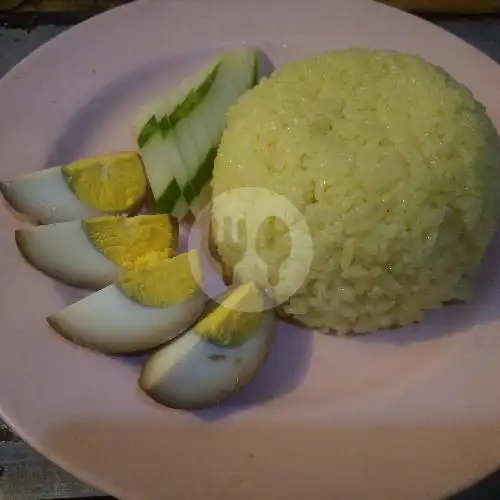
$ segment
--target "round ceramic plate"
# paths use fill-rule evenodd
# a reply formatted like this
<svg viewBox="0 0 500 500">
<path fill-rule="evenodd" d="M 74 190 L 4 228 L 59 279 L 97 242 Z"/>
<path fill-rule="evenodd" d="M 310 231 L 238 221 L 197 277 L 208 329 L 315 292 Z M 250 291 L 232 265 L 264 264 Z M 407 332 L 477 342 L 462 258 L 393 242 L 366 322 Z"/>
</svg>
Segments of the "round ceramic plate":
<svg viewBox="0 0 500 500">
<path fill-rule="evenodd" d="M 84 294 L 55 282 L 30 268 L 16 251 L 12 230 L 24 223 L 3 207 L 0 213 L 0 279 L 1 283 L 0 400 L 2 416 L 39 451 L 86 481 L 124 500 L 256 499 L 422 499 L 439 497 L 480 478 L 500 464 L 500 400 L 495 386 L 500 378 L 500 264 L 498 244 L 493 244 L 476 279 L 474 300 L 432 314 L 419 326 L 357 338 L 334 338 L 280 324 L 277 345 L 265 370 L 247 390 L 227 404 L 204 412 L 186 413 L 162 408 L 138 391 L 136 383 L 140 360 L 106 357 L 75 346 L 59 338 L 46 325 L 44 317 Z M 486 106 L 496 124 L 500 126 L 500 69 L 494 62 L 456 38 L 416 18 L 371 1 L 339 0 L 159 0 L 133 3 L 83 23 L 35 52 L 0 82 L 1 178 L 77 159 L 81 156 L 134 147 L 130 121 L 137 106 L 158 90 L 167 87 L 234 43 L 249 43 L 261 47 L 276 65 L 319 51 L 356 46 L 410 51 L 441 65 L 469 87 Z"/>
</svg>

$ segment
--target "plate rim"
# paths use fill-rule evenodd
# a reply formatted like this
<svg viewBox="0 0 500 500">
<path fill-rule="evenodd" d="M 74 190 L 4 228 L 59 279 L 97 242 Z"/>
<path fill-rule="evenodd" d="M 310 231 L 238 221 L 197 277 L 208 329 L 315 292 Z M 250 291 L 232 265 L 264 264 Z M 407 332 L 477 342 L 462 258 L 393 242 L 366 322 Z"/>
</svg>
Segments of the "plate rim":
<svg viewBox="0 0 500 500">
<path fill-rule="evenodd" d="M 86 20 L 64 31 L 34 50 L 25 58 L 8 71 L 0 81 L 0 97 L 4 86 L 10 84 L 11 80 L 15 80 L 19 71 L 29 70 L 31 64 L 43 54 L 48 54 L 54 47 L 62 44 L 74 37 L 78 37 L 92 26 L 96 26 L 100 23 L 105 24 L 106 19 L 121 15 L 125 16 L 136 9 L 144 8 L 149 4 L 160 3 L 161 0 L 141 0 L 120 6 Z M 12 421 L 0 403 L 0 414 L 7 424 L 23 439 L 38 452 L 83 481 L 95 486 L 100 489 L 118 497 L 123 496 L 123 492 L 113 490 L 113 486 L 92 473 L 74 466 L 66 458 L 55 453 L 46 445 L 24 432 L 23 428 L 17 426 L 16 422 Z M 411 16 L 418 22 L 432 27 L 437 31 L 445 33 L 450 37 L 474 50 L 477 57 L 485 58 L 499 68 L 497 63 L 491 57 L 472 46 L 459 37 L 425 20 L 404 12 L 399 12 L 403 16 Z M 382 9 L 388 9 L 395 11 L 396 9 L 390 6 L 378 3 L 375 8 Z M 225 5 L 227 0 L 212 0 L 213 4 Z M 370 0 L 355 0 L 360 4 L 370 2 Z M 282 4 L 285 0 L 267 0 Z M 182 3 L 176 0 L 172 3 Z"/>
</svg>

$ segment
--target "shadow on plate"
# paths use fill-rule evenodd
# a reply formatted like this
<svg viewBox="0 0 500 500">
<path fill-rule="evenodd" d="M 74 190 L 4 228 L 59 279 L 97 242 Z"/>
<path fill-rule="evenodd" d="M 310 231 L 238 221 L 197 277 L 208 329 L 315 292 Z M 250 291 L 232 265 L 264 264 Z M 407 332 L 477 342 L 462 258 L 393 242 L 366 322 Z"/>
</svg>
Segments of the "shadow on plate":
<svg viewBox="0 0 500 500">
<path fill-rule="evenodd" d="M 207 409 L 190 412 L 190 415 L 195 416 L 202 420 L 213 421 L 225 418 L 233 414 L 284 396 L 298 387 L 308 372 L 312 354 L 313 337 L 311 333 L 280 322 L 278 328 L 275 344 L 263 369 L 250 384 L 239 393 L 220 404 Z M 147 352 L 146 354 L 123 356 L 111 356 L 118 362 L 126 364 L 139 376 L 142 367 L 148 358 Z M 166 407 L 164 411 L 173 411 Z M 151 400 L 151 404 L 158 404 Z"/>
<path fill-rule="evenodd" d="M 239 393 L 220 405 L 204 410 L 193 413 L 203 420 L 215 420 L 226 417 L 231 414 L 282 396 L 294 390 L 306 376 L 310 364 L 313 348 L 314 334 L 283 322 L 278 322 L 276 340 L 273 348 L 263 369 L 251 383 Z M 135 355 L 110 356 L 116 361 L 127 365 L 139 376 L 142 367 L 148 358 L 150 354 L 146 352 Z M 54 286 L 58 289 L 68 305 L 84 297 L 91 292 L 54 282 Z"/>
<path fill-rule="evenodd" d="M 205 421 L 215 421 L 284 396 L 298 387 L 308 372 L 312 356 L 313 334 L 280 322 L 278 328 L 276 342 L 263 369 L 250 384 L 237 394 L 220 404 L 203 410 L 189 412 L 190 415 Z M 122 356 L 111 356 L 118 362 L 126 364 L 139 376 L 141 370 L 149 355 L 145 354 Z M 175 411 L 163 407 L 151 399 L 149 402 L 167 411 Z M 150 398 L 144 393 L 144 398 Z"/>
<path fill-rule="evenodd" d="M 251 383 L 239 393 L 220 405 L 192 413 L 203 420 L 211 421 L 220 419 L 232 414 L 283 396 L 297 388 L 307 374 L 310 365 L 313 349 L 314 335 L 309 332 L 283 322 L 279 322 L 275 344 L 263 369 Z"/>
</svg>

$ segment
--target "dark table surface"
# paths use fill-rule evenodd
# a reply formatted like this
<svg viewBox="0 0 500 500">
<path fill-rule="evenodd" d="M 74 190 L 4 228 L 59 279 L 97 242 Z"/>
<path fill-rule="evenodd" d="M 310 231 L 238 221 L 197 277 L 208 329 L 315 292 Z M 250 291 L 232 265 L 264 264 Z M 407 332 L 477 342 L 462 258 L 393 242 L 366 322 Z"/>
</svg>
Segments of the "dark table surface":
<svg viewBox="0 0 500 500">
<path fill-rule="evenodd" d="M 110 498 L 90 486 L 84 484 L 48 461 L 17 437 L 0 420 L 0 500 L 42 500 L 70 498 Z M 40 16 L 17 17 L 14 23 L 0 29 L 0 77 L 37 47 L 69 27 L 65 24 L 57 26 L 45 23 L 50 22 L 68 22 L 68 17 L 63 15 L 54 17 Z M 457 35 L 478 48 L 500 63 L 500 16 L 481 16 L 475 17 L 435 15 L 427 18 L 432 22 Z M 500 499 L 500 471 L 449 498 L 455 500 L 483 500 Z M 5 21 L 1 16 L 3 0 L 0 0 L 0 21 Z"/>
</svg>

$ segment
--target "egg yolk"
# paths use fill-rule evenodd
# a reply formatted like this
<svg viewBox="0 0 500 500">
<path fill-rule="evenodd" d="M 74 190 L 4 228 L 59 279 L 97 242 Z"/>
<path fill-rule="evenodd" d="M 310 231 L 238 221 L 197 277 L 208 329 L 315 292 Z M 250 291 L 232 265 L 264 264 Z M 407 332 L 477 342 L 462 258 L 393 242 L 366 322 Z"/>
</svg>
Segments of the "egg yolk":
<svg viewBox="0 0 500 500">
<path fill-rule="evenodd" d="M 61 168 L 67 185 L 81 201 L 93 207 L 106 212 L 124 212 L 139 206 L 146 193 L 146 179 L 142 163 L 138 154 L 134 152 L 120 152 L 82 159 Z"/>
<path fill-rule="evenodd" d="M 200 336 L 206 340 L 222 346 L 237 346 L 244 343 L 257 333 L 260 325 L 264 308 L 264 302 L 263 297 L 257 285 L 253 282 L 248 282 L 232 292 L 212 311 L 208 314 L 196 325 L 195 330 Z"/>
<path fill-rule="evenodd" d="M 177 246 L 178 234 L 178 226 L 174 219 L 167 215 L 140 215 L 135 217 L 111 216 L 97 217 L 83 221 L 83 227 L 89 239 L 98 250 L 114 263 L 122 267 L 130 267 L 143 268 L 173 257 Z"/>
<path fill-rule="evenodd" d="M 184 302 L 193 296 L 199 290 L 202 274 L 200 256 L 196 249 L 150 266 L 141 268 L 133 267 L 124 269 L 120 272 L 115 284 L 126 296 L 143 305 L 153 307 L 166 307 Z"/>
</svg>

